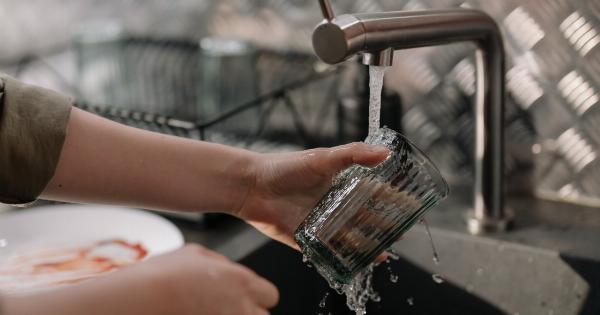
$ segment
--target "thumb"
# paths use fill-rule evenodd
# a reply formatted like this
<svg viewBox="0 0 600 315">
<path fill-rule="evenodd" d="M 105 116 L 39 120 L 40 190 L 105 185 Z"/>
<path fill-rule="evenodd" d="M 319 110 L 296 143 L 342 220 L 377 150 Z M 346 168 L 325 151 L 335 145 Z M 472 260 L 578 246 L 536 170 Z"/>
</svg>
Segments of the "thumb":
<svg viewBox="0 0 600 315">
<path fill-rule="evenodd" d="M 374 166 L 381 162 L 388 156 L 389 150 L 382 146 L 375 146 L 360 142 L 352 143 L 336 147 L 330 149 L 326 159 L 322 164 L 330 173 L 336 173 L 353 165 L 354 164 L 359 164 L 365 166 Z"/>
</svg>

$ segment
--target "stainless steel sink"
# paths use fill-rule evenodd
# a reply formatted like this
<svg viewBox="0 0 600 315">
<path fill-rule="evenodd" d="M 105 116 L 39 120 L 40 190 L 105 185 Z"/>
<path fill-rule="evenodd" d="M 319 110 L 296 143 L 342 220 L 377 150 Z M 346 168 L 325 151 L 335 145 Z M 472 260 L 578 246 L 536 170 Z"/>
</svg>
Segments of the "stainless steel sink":
<svg viewBox="0 0 600 315">
<path fill-rule="evenodd" d="M 372 315 L 411 314 L 504 314 L 499 308 L 451 283 L 438 284 L 433 281 L 429 272 L 405 259 L 401 259 L 390 264 L 383 264 L 376 270 L 374 278 L 375 288 L 381 297 L 381 303 L 368 303 L 368 314 Z M 244 258 L 240 261 L 276 284 L 280 291 L 281 296 L 279 305 L 270 313 L 274 315 L 305 315 L 310 314 L 355 315 L 346 306 L 344 297 L 339 295 L 329 288 L 325 281 L 311 268 L 302 263 L 300 254 L 280 244 L 271 242 Z M 391 274 L 387 267 L 390 267 L 393 275 L 398 277 L 398 281 L 394 284 L 390 279 Z M 325 305 L 321 308 L 320 303 L 325 297 Z"/>
<path fill-rule="evenodd" d="M 423 227 L 417 226 L 407 234 L 394 248 L 402 255 L 400 259 L 389 264 L 381 264 L 376 271 L 374 285 L 382 298 L 381 303 L 371 303 L 368 307 L 368 314 L 569 314 L 600 314 L 600 262 L 564 256 L 554 251 L 437 229 L 431 229 L 442 261 L 437 265 L 433 262 L 431 247 Z M 320 314 L 353 314 L 346 308 L 344 298 L 333 292 L 314 270 L 302 263 L 300 254 L 284 246 L 270 242 L 241 259 L 241 262 L 275 283 L 281 291 L 281 303 L 271 314 Z M 446 281 L 439 284 L 432 279 L 432 273 L 439 274 Z M 329 291 L 324 308 L 319 307 L 319 303 Z M 397 276 L 399 280 L 394 284 L 390 279 L 391 274 Z"/>
<path fill-rule="evenodd" d="M 395 249 L 401 253 L 401 259 L 388 266 L 399 279 L 395 284 L 390 281 L 390 272 L 385 264 L 379 267 L 375 275 L 375 289 L 381 294 L 382 302 L 368 305 L 369 315 L 448 314 L 538 314 L 551 315 L 600 314 L 600 210 L 533 199 L 528 197 L 513 197 L 508 199 L 508 205 L 514 210 L 515 226 L 510 232 L 475 236 L 467 234 L 463 216 L 469 204 L 468 189 L 455 188 L 449 199 L 428 213 L 427 217 L 441 260 L 439 265 L 434 264 L 430 245 L 422 225 L 417 225 L 395 244 Z M 344 298 L 333 292 L 315 271 L 304 264 L 300 254 L 280 244 L 270 241 L 255 230 L 239 221 L 227 221 L 201 229 L 182 227 L 188 241 L 197 241 L 247 265 L 276 284 L 281 292 L 281 303 L 271 314 L 299 315 L 322 314 L 340 315 L 351 314 L 346 307 Z M 432 273 L 440 274 L 446 281 L 440 285 L 432 280 Z M 326 308 L 320 308 L 319 303 L 327 292 Z"/>
</svg>

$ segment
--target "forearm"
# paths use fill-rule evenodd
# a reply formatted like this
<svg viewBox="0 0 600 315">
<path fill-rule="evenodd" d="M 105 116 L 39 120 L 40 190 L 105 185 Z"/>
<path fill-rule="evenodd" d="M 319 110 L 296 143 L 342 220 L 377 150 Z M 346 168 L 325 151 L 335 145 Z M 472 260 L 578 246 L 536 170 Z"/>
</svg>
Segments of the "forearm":
<svg viewBox="0 0 600 315">
<path fill-rule="evenodd" d="M 73 286 L 50 290 L 10 296 L 5 296 L 5 307 L 3 315 L 78 315 L 82 314 L 91 315 L 101 315 L 108 314 L 115 315 L 138 314 L 170 314 L 164 309 L 168 308 L 168 297 L 161 291 L 160 287 L 154 287 L 153 281 L 157 276 L 149 274 L 145 279 L 139 277 L 134 279 L 130 274 L 121 272 L 119 279 L 106 275 L 97 279 Z"/>
<path fill-rule="evenodd" d="M 88 203 L 118 204 L 151 209 L 159 209 L 185 211 L 228 211 L 238 208 L 248 191 L 251 163 L 257 157 L 254 153 L 221 145 L 173 137 L 145 131 L 121 125 L 74 108 L 69 121 L 65 142 L 54 177 L 40 197 L 53 200 Z"/>
</svg>

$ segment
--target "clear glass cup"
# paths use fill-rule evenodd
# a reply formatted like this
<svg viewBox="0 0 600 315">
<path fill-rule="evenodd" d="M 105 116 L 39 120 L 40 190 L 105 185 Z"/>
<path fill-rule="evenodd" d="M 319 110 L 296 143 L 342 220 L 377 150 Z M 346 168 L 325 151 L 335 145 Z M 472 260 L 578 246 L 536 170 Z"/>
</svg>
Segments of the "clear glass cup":
<svg viewBox="0 0 600 315">
<path fill-rule="evenodd" d="M 372 168 L 355 165 L 345 170 L 335 179 L 334 184 L 295 232 L 295 238 L 307 258 L 324 277 L 331 282 L 340 283 L 348 283 L 421 218 L 425 212 L 445 198 L 449 191 L 448 185 L 436 167 L 424 153 L 402 135 L 390 129 L 384 127 L 366 138 L 365 143 L 386 146 L 390 151 L 388 157 L 378 165 Z"/>
</svg>

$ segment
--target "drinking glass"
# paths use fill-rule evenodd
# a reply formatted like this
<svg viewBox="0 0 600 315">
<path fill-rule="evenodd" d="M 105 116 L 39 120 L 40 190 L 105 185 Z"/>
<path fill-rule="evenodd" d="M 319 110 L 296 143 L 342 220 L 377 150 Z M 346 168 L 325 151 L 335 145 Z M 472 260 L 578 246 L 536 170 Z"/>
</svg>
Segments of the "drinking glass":
<svg viewBox="0 0 600 315">
<path fill-rule="evenodd" d="M 295 238 L 306 257 L 327 280 L 336 283 L 349 283 L 355 275 L 374 261 L 376 257 L 389 247 L 405 232 L 421 218 L 425 212 L 445 198 L 449 192 L 448 185 L 436 167 L 424 153 L 402 135 L 384 126 L 366 138 L 365 143 L 384 146 L 389 149 L 389 156 L 378 165 L 371 168 L 355 165 L 345 170 L 335 179 L 332 187 L 312 210 L 295 232 Z"/>
</svg>

